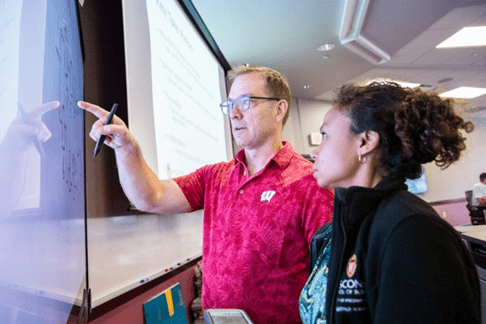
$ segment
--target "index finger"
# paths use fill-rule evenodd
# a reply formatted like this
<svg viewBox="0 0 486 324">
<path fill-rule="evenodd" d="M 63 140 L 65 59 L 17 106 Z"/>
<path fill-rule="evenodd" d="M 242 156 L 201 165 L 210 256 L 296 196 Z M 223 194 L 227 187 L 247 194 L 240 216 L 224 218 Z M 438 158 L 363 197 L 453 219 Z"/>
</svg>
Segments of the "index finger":
<svg viewBox="0 0 486 324">
<path fill-rule="evenodd" d="M 77 106 L 91 113 L 100 119 L 106 120 L 110 112 L 96 105 L 83 101 L 79 101 Z"/>
</svg>

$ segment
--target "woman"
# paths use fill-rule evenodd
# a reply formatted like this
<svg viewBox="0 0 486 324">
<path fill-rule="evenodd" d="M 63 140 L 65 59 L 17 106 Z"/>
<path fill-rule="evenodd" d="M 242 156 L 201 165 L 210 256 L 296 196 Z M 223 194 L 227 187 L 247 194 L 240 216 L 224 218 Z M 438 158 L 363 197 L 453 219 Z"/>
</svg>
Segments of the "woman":
<svg viewBox="0 0 486 324">
<path fill-rule="evenodd" d="M 389 82 L 375 83 L 365 86 L 344 85 L 338 92 L 334 107 L 326 114 L 321 128 L 322 143 L 311 155 L 314 160 L 314 176 L 321 187 L 335 189 L 334 212 L 332 230 L 327 226 L 320 229 L 314 236 L 311 246 L 311 275 L 301 294 L 300 305 L 301 316 L 304 323 L 480 323 L 480 299 L 479 282 L 475 266 L 466 247 L 455 230 L 437 215 L 433 208 L 421 199 L 407 191 L 404 178 L 417 179 L 422 173 L 422 164 L 434 161 L 443 169 L 458 160 L 465 146 L 460 130 L 471 132 L 474 126 L 454 113 L 452 99 L 442 99 L 435 94 L 417 89 L 402 88 L 397 84 Z"/>
</svg>

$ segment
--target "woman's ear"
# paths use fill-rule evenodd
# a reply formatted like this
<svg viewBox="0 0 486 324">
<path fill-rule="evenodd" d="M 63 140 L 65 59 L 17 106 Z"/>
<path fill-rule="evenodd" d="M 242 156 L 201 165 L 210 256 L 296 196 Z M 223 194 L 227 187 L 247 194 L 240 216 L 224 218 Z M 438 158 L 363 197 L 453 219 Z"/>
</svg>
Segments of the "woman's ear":
<svg viewBox="0 0 486 324">
<path fill-rule="evenodd" d="M 377 132 L 373 131 L 366 131 L 360 134 L 361 145 L 360 143 L 359 154 L 361 155 L 365 155 L 374 151 L 379 145 L 380 140 L 380 136 Z"/>
</svg>

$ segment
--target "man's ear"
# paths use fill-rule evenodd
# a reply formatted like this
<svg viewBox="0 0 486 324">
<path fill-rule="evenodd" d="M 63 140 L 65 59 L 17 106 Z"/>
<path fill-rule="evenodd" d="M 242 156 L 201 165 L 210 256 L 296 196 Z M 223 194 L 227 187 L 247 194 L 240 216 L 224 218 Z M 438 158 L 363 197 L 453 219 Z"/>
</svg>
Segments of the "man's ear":
<svg viewBox="0 0 486 324">
<path fill-rule="evenodd" d="M 281 100 L 278 102 L 277 109 L 276 122 L 282 122 L 283 124 L 283 120 L 287 111 L 289 108 L 289 106 L 286 100 Z"/>
<path fill-rule="evenodd" d="M 361 155 L 365 155 L 372 152 L 379 146 L 380 140 L 380 136 L 377 132 L 373 131 L 366 131 L 360 134 L 360 141 L 361 141 L 359 149 L 359 154 Z"/>
</svg>

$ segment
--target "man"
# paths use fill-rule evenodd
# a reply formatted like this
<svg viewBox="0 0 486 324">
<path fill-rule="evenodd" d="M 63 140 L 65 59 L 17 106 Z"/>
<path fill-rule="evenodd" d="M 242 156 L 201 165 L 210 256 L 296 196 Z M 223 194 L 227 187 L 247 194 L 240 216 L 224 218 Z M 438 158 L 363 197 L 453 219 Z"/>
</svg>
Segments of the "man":
<svg viewBox="0 0 486 324">
<path fill-rule="evenodd" d="M 221 104 L 222 112 L 230 116 L 233 135 L 238 146 L 242 147 L 233 160 L 203 167 L 188 175 L 169 180 L 159 180 L 145 162 L 138 144 L 119 118 L 114 118 L 114 125 L 102 126 L 109 112 L 91 104 L 80 102 L 80 106 L 101 119 L 92 126 L 91 137 L 96 140 L 103 134 L 113 136 L 104 143 L 114 148 L 122 186 L 128 198 L 138 209 L 158 213 L 184 213 L 204 208 L 203 271 L 203 308 L 239 308 L 245 310 L 255 323 L 299 323 L 298 298 L 309 274 L 309 242 L 316 229 L 331 220 L 333 195 L 331 191 L 319 188 L 312 175 L 311 164 L 295 153 L 289 143 L 282 142 L 281 137 L 282 128 L 288 117 L 291 97 L 288 83 L 280 73 L 269 68 L 238 66 L 230 72 L 231 89 L 227 101 Z"/>
<path fill-rule="evenodd" d="M 486 206 L 486 173 L 481 173 L 479 177 L 481 182 L 474 184 L 473 189 L 473 204 L 474 206 L 481 205 Z"/>
</svg>

